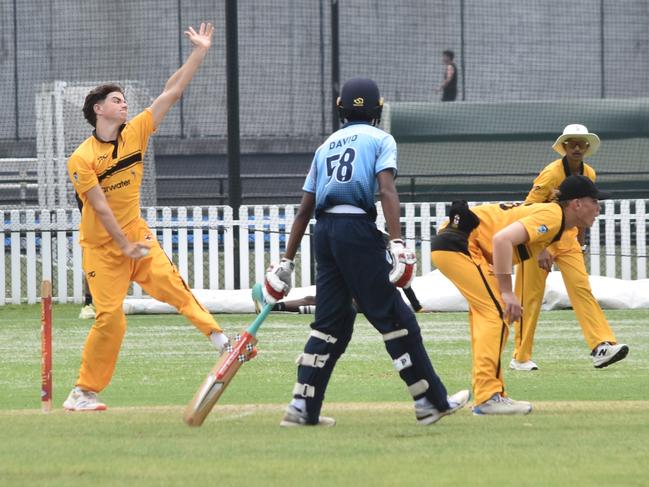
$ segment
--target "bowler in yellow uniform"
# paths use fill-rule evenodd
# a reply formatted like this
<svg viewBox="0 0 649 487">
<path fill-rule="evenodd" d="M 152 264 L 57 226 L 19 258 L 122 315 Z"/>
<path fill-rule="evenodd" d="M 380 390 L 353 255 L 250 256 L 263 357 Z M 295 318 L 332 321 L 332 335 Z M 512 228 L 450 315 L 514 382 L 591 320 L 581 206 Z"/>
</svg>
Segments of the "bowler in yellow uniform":
<svg viewBox="0 0 649 487">
<path fill-rule="evenodd" d="M 528 414 L 533 408 L 529 402 L 513 400 L 506 395 L 501 364 L 501 355 L 507 341 L 510 324 L 520 318 L 522 311 L 520 302 L 512 289 L 511 273 L 513 264 L 532 259 L 552 243 L 560 240 L 565 230 L 576 226 L 590 227 L 599 213 L 599 198 L 609 197 L 597 189 L 591 180 L 582 176 L 570 176 L 559 186 L 560 196 L 558 202 L 531 204 L 486 204 L 469 209 L 465 202 L 455 202 L 451 209 L 448 225 L 435 236 L 432 242 L 432 262 L 443 274 L 452 281 L 468 302 L 473 361 L 472 370 L 475 405 L 472 412 L 477 415 Z"/>
<path fill-rule="evenodd" d="M 596 368 L 603 368 L 625 358 L 628 352 L 628 345 L 619 344 L 602 310 L 592 292 L 584 260 L 582 247 L 584 243 L 585 228 L 572 228 L 565 232 L 560 240 L 552 244 L 535 258 L 524 261 L 516 268 L 515 291 L 523 307 L 522 319 L 515 323 L 514 353 L 510 365 L 510 369 L 526 371 L 537 370 L 538 366 L 532 359 L 533 340 L 545 290 L 546 279 L 553 264 L 557 265 L 561 273 L 568 295 Z M 577 174 L 585 176 L 594 182 L 596 178 L 595 170 L 583 159 L 595 153 L 600 145 L 600 138 L 579 123 L 565 126 L 563 133 L 552 147 L 563 157 L 547 165 L 536 178 L 525 202 L 534 203 L 553 201 L 555 191 L 568 176 Z"/>
<path fill-rule="evenodd" d="M 96 309 L 96 318 L 85 342 L 79 375 L 75 386 L 64 403 L 64 408 L 71 411 L 94 411 L 107 409 L 96 395 L 110 383 L 126 328 L 126 321 L 122 305 L 131 281 L 135 281 L 151 296 L 175 307 L 185 316 L 222 351 L 229 341 L 212 316 L 195 298 L 141 216 L 140 199 L 144 154 L 150 137 L 191 80 L 210 48 L 213 31 L 211 24 L 202 24 L 198 32 L 191 27 L 184 33 L 195 47 L 186 62 L 168 80 L 163 91 L 146 110 L 127 121 L 127 102 L 121 87 L 112 84 L 100 85 L 87 95 L 83 109 L 84 117 L 96 130 L 75 150 L 68 162 L 68 172 L 81 206 L 80 243 L 83 249 L 83 267 Z M 150 338 L 155 347 L 155 337 Z"/>
</svg>

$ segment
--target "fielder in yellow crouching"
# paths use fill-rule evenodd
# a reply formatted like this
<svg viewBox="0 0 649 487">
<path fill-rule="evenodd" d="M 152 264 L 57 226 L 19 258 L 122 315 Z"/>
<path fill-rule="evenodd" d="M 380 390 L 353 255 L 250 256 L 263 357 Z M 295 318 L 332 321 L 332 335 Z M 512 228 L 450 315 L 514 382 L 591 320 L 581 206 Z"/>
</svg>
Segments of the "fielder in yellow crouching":
<svg viewBox="0 0 649 487">
<path fill-rule="evenodd" d="M 515 291 L 523 307 L 522 317 L 515 325 L 514 354 L 509 366 L 515 370 L 529 371 L 538 369 L 537 364 L 532 360 L 533 340 L 544 294 L 546 280 L 553 264 L 557 265 L 561 273 L 568 295 L 596 368 L 605 367 L 625 358 L 628 352 L 628 346 L 616 343 L 616 338 L 600 306 L 593 296 L 584 260 L 582 247 L 586 228 L 573 228 L 564 232 L 563 236 L 535 258 L 524 261 L 516 267 Z M 594 169 L 584 162 L 584 158 L 595 153 L 600 145 L 599 137 L 582 125 L 574 124 L 565 127 L 562 135 L 555 142 L 552 148 L 563 157 L 547 165 L 536 178 L 525 202 L 536 203 L 552 201 L 556 189 L 569 175 L 583 175 L 594 182 L 596 178 Z"/>
<path fill-rule="evenodd" d="M 64 408 L 71 411 L 99 411 L 107 408 L 96 395 L 110 383 L 127 325 L 122 305 L 131 281 L 135 281 L 151 296 L 175 307 L 212 341 L 221 352 L 229 341 L 212 316 L 195 298 L 141 217 L 140 194 L 144 155 L 149 137 L 153 133 L 173 104 L 177 101 L 199 67 L 210 47 L 213 29 L 210 24 L 202 24 L 197 33 L 191 26 L 185 34 L 195 47 L 186 62 L 167 82 L 163 92 L 150 106 L 127 123 L 127 104 L 121 87 L 110 84 L 98 86 L 87 95 L 83 109 L 84 117 L 96 130 L 77 148 L 68 161 L 68 172 L 81 206 L 80 244 L 83 248 L 83 267 L 96 309 L 96 320 L 89 333 L 84 347 L 79 375 L 75 386 L 64 403 Z"/>
<path fill-rule="evenodd" d="M 448 226 L 439 231 L 432 242 L 432 261 L 441 272 L 452 281 L 468 302 L 473 361 L 472 370 L 475 405 L 472 412 L 477 415 L 514 414 L 528 414 L 533 408 L 529 402 L 513 400 L 506 395 L 501 362 L 501 356 L 507 341 L 510 324 L 520 318 L 522 311 L 520 302 L 512 289 L 511 273 L 513 264 L 535 258 L 542 250 L 560 239 L 565 229 L 575 227 L 590 227 L 599 213 L 598 199 L 609 197 L 598 190 L 590 179 L 582 176 L 570 176 L 559 186 L 560 196 L 558 202 L 534 204 L 490 204 L 477 206 L 470 210 L 465 202 L 455 202 L 451 209 Z"/>
</svg>

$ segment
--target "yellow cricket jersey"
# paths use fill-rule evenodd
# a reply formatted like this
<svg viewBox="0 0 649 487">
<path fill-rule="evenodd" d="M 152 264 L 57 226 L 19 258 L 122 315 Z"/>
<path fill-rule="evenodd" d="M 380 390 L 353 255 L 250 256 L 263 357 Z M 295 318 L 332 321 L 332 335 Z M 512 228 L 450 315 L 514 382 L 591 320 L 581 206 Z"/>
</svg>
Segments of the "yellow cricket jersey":
<svg viewBox="0 0 649 487">
<path fill-rule="evenodd" d="M 493 264 L 493 237 L 496 233 L 515 222 L 520 222 L 525 228 L 529 236 L 529 240 L 515 248 L 513 254 L 513 265 L 535 256 L 552 243 L 560 238 L 564 228 L 564 217 L 562 208 L 557 203 L 505 204 L 500 203 L 475 206 L 470 210 L 479 218 L 480 223 L 470 234 L 468 240 L 468 249 L 471 256 L 477 260 L 485 259 L 488 263 Z"/>
<path fill-rule="evenodd" d="M 551 202 L 555 197 L 555 191 L 566 178 L 571 175 L 571 172 L 566 159 L 562 158 L 554 161 L 546 166 L 539 174 L 533 183 L 533 187 L 528 194 L 525 201 L 527 203 L 532 203 Z M 596 176 L 595 170 L 588 164 L 582 162 L 580 169 L 579 174 L 584 175 L 595 182 Z M 572 237 L 577 238 L 578 233 L 578 229 L 576 227 L 566 230 L 566 237 L 570 242 Z"/>
<path fill-rule="evenodd" d="M 553 201 L 554 197 L 554 192 L 567 177 L 571 175 L 567 160 L 565 158 L 556 160 L 548 165 L 542 170 L 534 181 L 533 186 L 526 198 L 525 203 L 540 203 Z M 595 182 L 596 176 L 595 170 L 587 164 L 582 162 L 579 174 L 584 175 Z"/>
<path fill-rule="evenodd" d="M 149 137 L 154 131 L 154 122 L 150 110 L 146 109 L 121 127 L 116 141 L 102 141 L 94 134 L 83 142 L 73 153 L 68 161 L 68 174 L 82 206 L 82 214 L 80 228 L 80 244 L 85 247 L 96 247 L 107 243 L 111 238 L 92 207 L 87 201 L 86 192 L 99 183 L 118 223 L 123 228 L 140 217 L 140 189 L 143 173 L 143 161 Z"/>
</svg>

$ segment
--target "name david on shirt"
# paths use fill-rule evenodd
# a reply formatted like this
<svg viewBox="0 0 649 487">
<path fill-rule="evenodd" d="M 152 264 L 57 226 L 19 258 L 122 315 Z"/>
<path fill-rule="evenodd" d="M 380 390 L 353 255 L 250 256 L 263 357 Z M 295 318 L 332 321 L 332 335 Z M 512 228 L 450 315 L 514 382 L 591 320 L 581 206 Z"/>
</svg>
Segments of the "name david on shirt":
<svg viewBox="0 0 649 487">
<path fill-rule="evenodd" d="M 355 134 L 354 135 L 340 139 L 330 142 L 329 147 L 330 150 L 336 148 L 340 148 L 349 143 L 357 140 L 358 136 L 359 135 Z"/>
</svg>

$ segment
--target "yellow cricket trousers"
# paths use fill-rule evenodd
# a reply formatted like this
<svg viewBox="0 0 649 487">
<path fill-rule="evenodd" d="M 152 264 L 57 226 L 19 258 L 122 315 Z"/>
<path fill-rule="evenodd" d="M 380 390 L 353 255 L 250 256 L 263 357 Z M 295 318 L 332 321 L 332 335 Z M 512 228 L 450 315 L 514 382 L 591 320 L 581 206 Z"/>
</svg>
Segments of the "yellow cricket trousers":
<svg viewBox="0 0 649 487">
<path fill-rule="evenodd" d="M 576 228 L 565 232 L 560 240 L 550 245 L 547 249 L 553 257 L 560 271 L 572 306 L 583 333 L 586 344 L 591 351 L 599 344 L 606 341 L 615 342 L 616 338 L 601 308 L 592 293 L 582 251 L 576 236 Z M 515 291 L 523 307 L 522 319 L 514 325 L 515 333 L 513 358 L 522 362 L 532 359 L 534 335 L 542 304 L 548 272 L 539 267 L 536 257 L 532 257 L 516 267 Z"/>
<path fill-rule="evenodd" d="M 135 281 L 152 297 L 173 306 L 200 330 L 205 335 L 221 330 L 212 316 L 196 299 L 160 246 L 144 220 L 140 219 L 128 225 L 124 230 L 130 241 L 145 241 L 151 244 L 150 252 L 146 257 L 136 260 L 124 257 L 114 240 L 97 248 L 83 248 L 83 266 L 96 310 L 96 320 L 90 330 L 84 346 L 79 376 L 76 385 L 84 389 L 99 392 L 109 384 L 113 374 L 121 345 L 126 329 L 126 319 L 122 308 L 123 302 L 131 282 Z M 152 337 L 152 347 L 155 347 L 155 337 Z"/>
<path fill-rule="evenodd" d="M 475 404 L 480 404 L 488 400 L 496 393 L 506 395 L 501 364 L 501 355 L 507 342 L 509 327 L 503 318 L 502 310 L 504 309 L 496 279 L 490 271 L 487 263 L 476 264 L 468 255 L 461 252 L 437 250 L 432 252 L 432 262 L 458 289 L 469 304 L 469 320 L 472 350 L 472 384 Z"/>
</svg>

